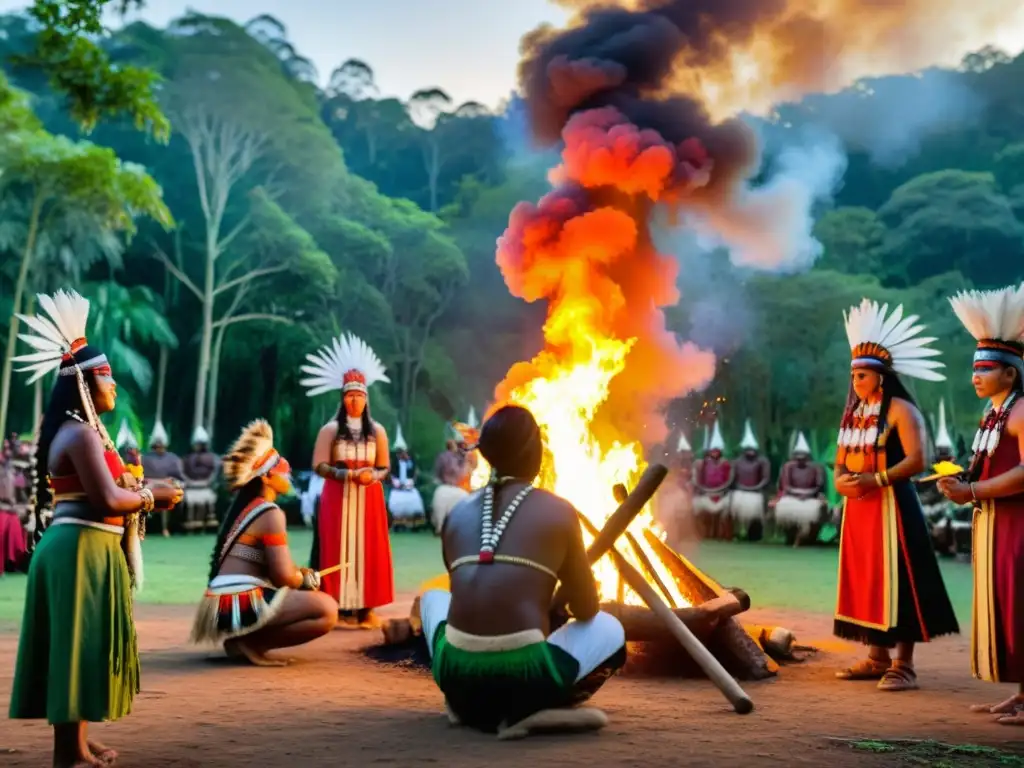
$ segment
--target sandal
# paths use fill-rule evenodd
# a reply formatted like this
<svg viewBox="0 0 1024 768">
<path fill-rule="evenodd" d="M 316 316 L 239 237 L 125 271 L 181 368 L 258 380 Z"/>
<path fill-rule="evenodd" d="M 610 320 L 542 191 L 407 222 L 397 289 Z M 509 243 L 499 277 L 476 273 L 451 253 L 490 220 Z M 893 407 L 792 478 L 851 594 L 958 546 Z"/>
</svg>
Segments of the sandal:
<svg viewBox="0 0 1024 768">
<path fill-rule="evenodd" d="M 868 658 L 858 662 L 851 667 L 835 673 L 837 679 L 846 680 L 881 680 L 884 676 L 890 667 L 890 663 Z"/>
<path fill-rule="evenodd" d="M 883 691 L 905 691 L 918 689 L 917 676 L 913 667 L 900 661 L 896 660 L 879 681 L 877 688 Z"/>
</svg>

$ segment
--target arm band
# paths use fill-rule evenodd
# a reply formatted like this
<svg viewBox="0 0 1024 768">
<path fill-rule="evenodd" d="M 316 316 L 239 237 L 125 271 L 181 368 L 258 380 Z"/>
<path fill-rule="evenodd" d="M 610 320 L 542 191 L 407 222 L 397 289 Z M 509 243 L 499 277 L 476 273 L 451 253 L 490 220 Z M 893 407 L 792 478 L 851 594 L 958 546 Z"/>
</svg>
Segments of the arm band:
<svg viewBox="0 0 1024 768">
<path fill-rule="evenodd" d="M 265 547 L 278 546 L 287 546 L 288 538 L 286 533 L 280 533 L 278 534 L 266 534 L 262 537 L 263 543 Z"/>
</svg>

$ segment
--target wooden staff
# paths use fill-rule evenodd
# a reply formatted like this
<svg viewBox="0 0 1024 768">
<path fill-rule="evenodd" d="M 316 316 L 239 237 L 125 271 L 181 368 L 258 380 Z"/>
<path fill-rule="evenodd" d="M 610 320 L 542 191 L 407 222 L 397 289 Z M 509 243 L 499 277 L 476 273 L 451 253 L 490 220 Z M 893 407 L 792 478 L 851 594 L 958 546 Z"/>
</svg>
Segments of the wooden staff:
<svg viewBox="0 0 1024 768">
<path fill-rule="evenodd" d="M 586 521 L 587 527 L 594 539 L 587 551 L 588 562 L 593 565 L 605 555 L 614 545 L 617 540 L 626 530 L 634 518 L 639 514 L 668 474 L 668 469 L 663 465 L 651 463 L 643 473 L 635 488 L 606 522 L 600 533 L 581 512 L 580 519 Z M 564 587 L 560 586 L 552 599 L 552 609 L 561 609 L 567 602 Z"/>
<path fill-rule="evenodd" d="M 322 570 L 318 571 L 318 575 L 322 578 L 323 576 L 328 575 L 341 570 L 344 566 L 343 564 L 339 564 Z"/>
<path fill-rule="evenodd" d="M 755 705 L 735 680 L 720 663 L 694 635 L 686 625 L 658 595 L 637 570 L 613 546 L 611 553 L 617 568 L 628 584 L 644 601 L 653 612 L 659 616 L 672 634 L 730 702 L 737 713 L 746 714 L 752 711 Z M 580 518 L 583 525 L 596 537 L 597 532 L 592 523 L 581 514 Z"/>
</svg>

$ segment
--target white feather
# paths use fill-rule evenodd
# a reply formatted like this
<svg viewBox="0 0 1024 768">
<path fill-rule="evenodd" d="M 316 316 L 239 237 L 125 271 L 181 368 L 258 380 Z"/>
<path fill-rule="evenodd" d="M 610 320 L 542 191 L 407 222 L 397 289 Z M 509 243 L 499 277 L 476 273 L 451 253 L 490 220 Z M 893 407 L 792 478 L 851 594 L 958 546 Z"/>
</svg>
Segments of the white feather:
<svg viewBox="0 0 1024 768">
<path fill-rule="evenodd" d="M 931 347 L 936 338 L 919 336 L 926 326 L 917 323 L 919 317 L 915 315 L 904 316 L 903 306 L 899 305 L 888 315 L 888 304 L 882 305 L 865 298 L 860 304 L 843 313 L 846 332 L 851 351 L 861 344 L 877 344 L 888 351 L 892 359 L 892 369 L 898 374 L 931 381 L 944 381 L 946 377 L 937 370 L 946 367 L 941 361 L 926 359 L 941 355 L 940 351 Z"/>
<path fill-rule="evenodd" d="M 977 291 L 979 290 L 962 291 L 949 299 L 955 313 L 967 331 L 977 340 L 986 340 L 1019 341 L 1024 340 L 1024 282 L 1018 287 L 1011 286 L 998 290 Z"/>
<path fill-rule="evenodd" d="M 299 382 L 307 391 L 307 396 L 312 397 L 329 391 L 342 389 L 344 374 L 351 370 L 357 370 L 364 376 L 368 387 L 377 382 L 389 383 L 390 379 L 385 374 L 386 369 L 380 359 L 366 343 L 349 332 L 334 339 L 315 353 L 305 355 L 310 364 L 301 366 L 300 370 L 309 376 Z"/>
</svg>

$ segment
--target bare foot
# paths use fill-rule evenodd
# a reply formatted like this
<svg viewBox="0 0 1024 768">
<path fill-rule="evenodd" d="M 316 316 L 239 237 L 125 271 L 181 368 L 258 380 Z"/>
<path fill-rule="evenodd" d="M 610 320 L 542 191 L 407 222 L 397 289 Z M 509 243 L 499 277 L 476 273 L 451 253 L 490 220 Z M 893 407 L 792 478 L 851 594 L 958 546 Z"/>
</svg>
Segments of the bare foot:
<svg viewBox="0 0 1024 768">
<path fill-rule="evenodd" d="M 1024 726 L 1024 705 L 1021 705 L 1016 709 L 1015 713 L 998 717 L 996 720 L 997 723 L 1002 725 L 1017 726 Z"/>
<path fill-rule="evenodd" d="M 76 755 L 72 761 L 66 762 L 55 758 L 53 764 L 54 768 L 95 768 L 110 765 L 110 763 L 105 762 L 100 758 L 92 754 L 87 750 L 80 750 L 81 754 Z"/>
<path fill-rule="evenodd" d="M 103 764 L 107 765 L 111 765 L 115 763 L 118 757 L 118 751 L 107 747 L 99 742 L 90 740 L 88 744 L 89 751 Z"/>
<path fill-rule="evenodd" d="M 1017 709 L 1024 706 L 1024 695 L 1020 694 L 1015 694 L 999 704 L 989 704 L 973 705 L 969 708 L 971 712 L 985 714 L 1002 714 L 1013 715 Z"/>
<path fill-rule="evenodd" d="M 225 643 L 225 649 L 227 649 L 229 643 L 243 656 L 252 664 L 256 666 L 271 667 L 280 667 L 287 666 L 288 660 L 272 659 L 263 654 L 239 640 L 233 640 Z"/>
</svg>

